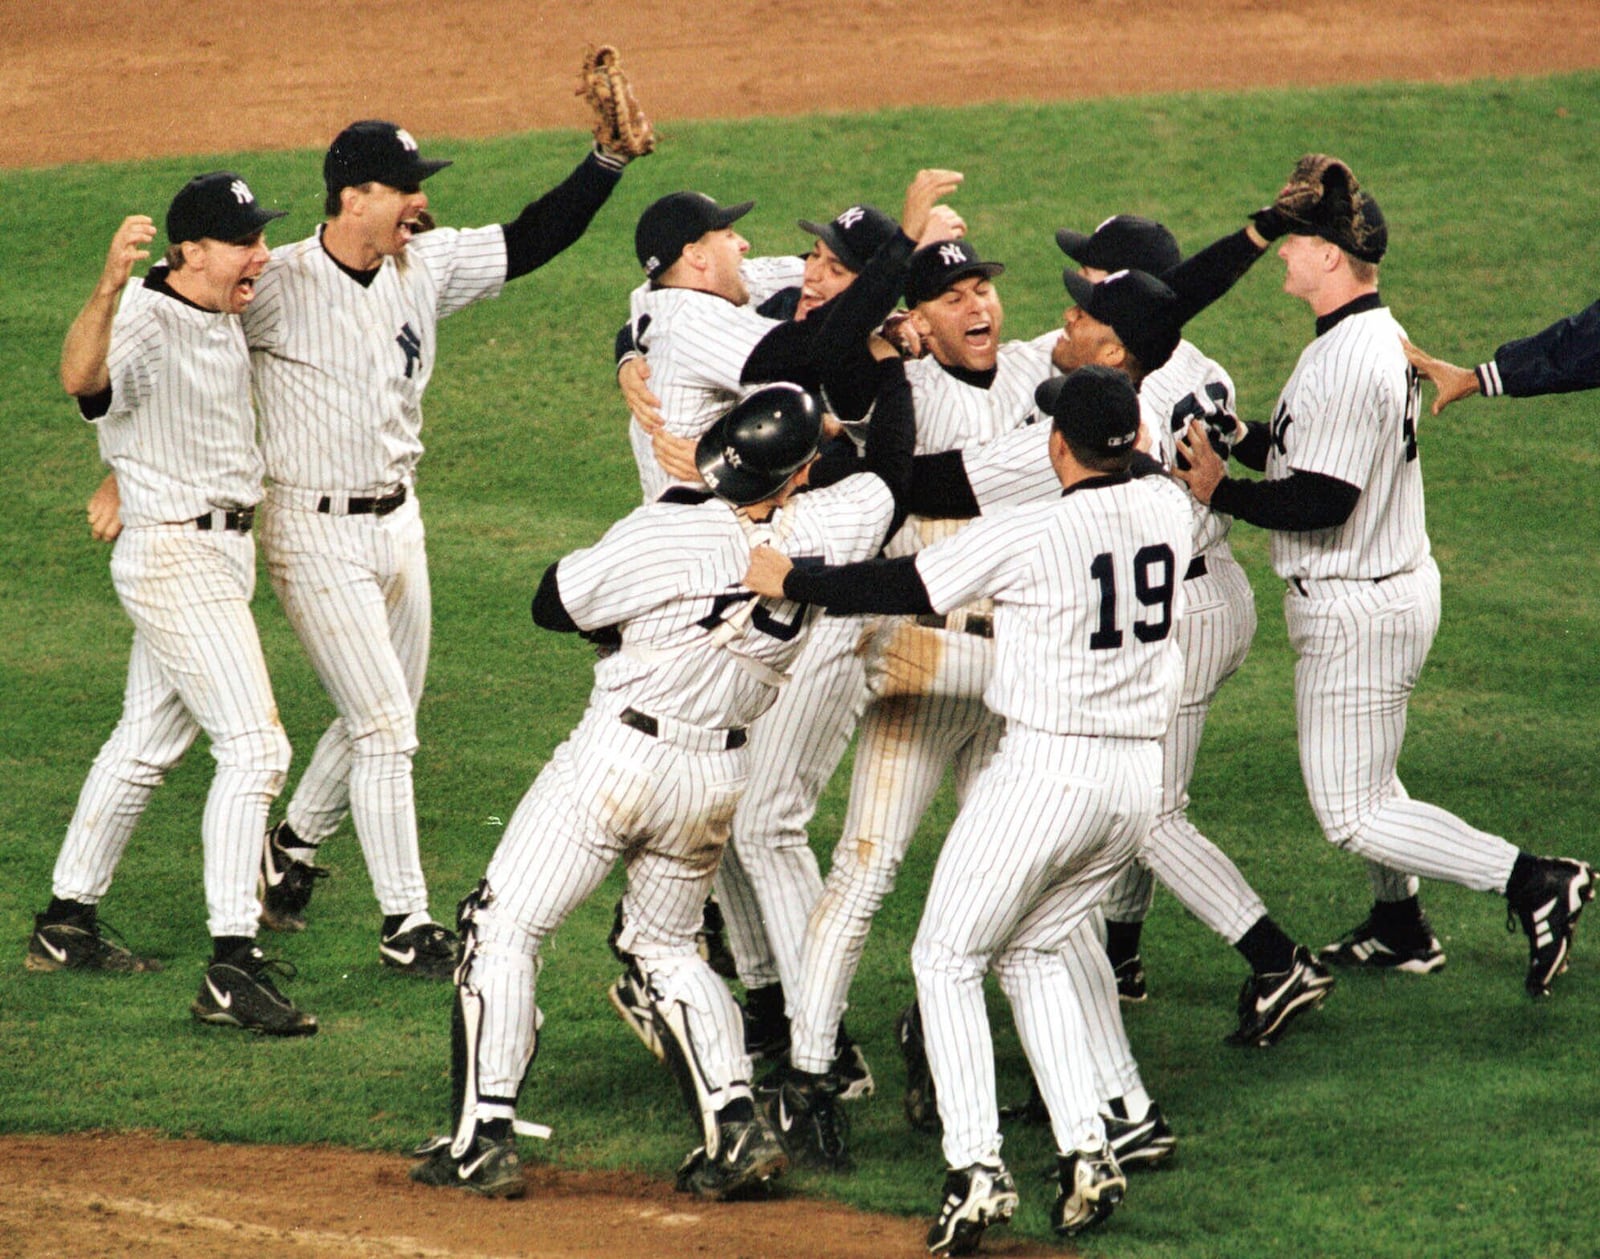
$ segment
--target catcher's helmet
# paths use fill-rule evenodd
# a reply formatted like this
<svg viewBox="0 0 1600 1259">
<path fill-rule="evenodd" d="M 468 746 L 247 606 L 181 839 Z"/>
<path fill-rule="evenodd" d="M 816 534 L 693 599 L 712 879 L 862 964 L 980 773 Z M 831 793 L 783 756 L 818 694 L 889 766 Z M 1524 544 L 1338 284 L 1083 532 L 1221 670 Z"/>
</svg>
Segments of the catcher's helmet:
<svg viewBox="0 0 1600 1259">
<path fill-rule="evenodd" d="M 736 506 L 751 506 L 779 492 L 791 475 L 812 459 L 819 445 L 822 426 L 821 408 L 811 394 L 795 384 L 782 383 L 764 387 L 750 394 L 713 425 L 698 441 L 695 463 L 706 485 L 716 496 Z"/>
</svg>

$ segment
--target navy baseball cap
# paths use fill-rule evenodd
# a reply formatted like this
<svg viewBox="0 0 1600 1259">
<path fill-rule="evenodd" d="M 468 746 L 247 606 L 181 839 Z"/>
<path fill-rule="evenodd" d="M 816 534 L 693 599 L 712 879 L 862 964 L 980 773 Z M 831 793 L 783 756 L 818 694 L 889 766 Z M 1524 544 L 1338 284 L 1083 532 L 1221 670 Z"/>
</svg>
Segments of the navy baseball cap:
<svg viewBox="0 0 1600 1259">
<path fill-rule="evenodd" d="M 1005 266 L 998 262 L 982 260 L 968 241 L 961 239 L 935 242 L 918 249 L 910 259 L 904 289 L 905 301 L 908 306 L 914 306 L 938 296 L 958 281 L 970 275 L 981 275 L 989 279 L 1004 273 Z"/>
<path fill-rule="evenodd" d="M 685 247 L 711 231 L 727 228 L 754 207 L 754 200 L 724 207 L 705 194 L 693 191 L 680 191 L 660 198 L 645 209 L 637 223 L 635 237 L 636 257 L 652 281 L 677 261 Z"/>
<path fill-rule="evenodd" d="M 1051 417 L 1054 429 L 1078 446 L 1103 455 L 1115 456 L 1133 450 L 1140 424 L 1140 409 L 1137 392 L 1126 373 L 1109 367 L 1093 365 L 1080 368 L 1065 376 L 1053 376 L 1036 387 L 1035 401 L 1041 412 Z"/>
<path fill-rule="evenodd" d="M 449 160 L 421 158 L 416 141 L 408 131 L 390 122 L 379 120 L 362 120 L 347 126 L 332 142 L 324 161 L 324 179 L 327 190 L 332 194 L 344 188 L 374 182 L 402 190 L 414 190 L 429 176 L 452 164 Z"/>
<path fill-rule="evenodd" d="M 1111 327 L 1124 346 L 1135 355 L 1147 374 L 1155 371 L 1168 361 L 1180 341 L 1183 320 L 1178 297 L 1161 279 L 1140 270 L 1117 271 L 1095 284 L 1070 267 L 1063 271 L 1063 281 L 1075 304 L 1093 318 Z"/>
<path fill-rule="evenodd" d="M 1090 235 L 1064 228 L 1057 231 L 1054 238 L 1062 251 L 1081 265 L 1109 272 L 1127 269 L 1140 271 L 1159 276 L 1176 267 L 1181 260 L 1181 251 L 1172 233 L 1160 223 L 1135 215 L 1116 215 L 1101 222 Z"/>
<path fill-rule="evenodd" d="M 899 231 L 898 224 L 882 211 L 868 204 L 850 206 L 825 225 L 806 220 L 798 220 L 799 228 L 825 242 L 846 267 L 857 273 L 863 270 L 866 262 Z"/>
<path fill-rule="evenodd" d="M 208 238 L 226 242 L 241 242 L 260 232 L 266 223 L 282 216 L 287 212 L 262 208 L 242 177 L 231 171 L 217 171 L 195 176 L 175 196 L 168 209 L 165 226 L 169 245 Z"/>
</svg>

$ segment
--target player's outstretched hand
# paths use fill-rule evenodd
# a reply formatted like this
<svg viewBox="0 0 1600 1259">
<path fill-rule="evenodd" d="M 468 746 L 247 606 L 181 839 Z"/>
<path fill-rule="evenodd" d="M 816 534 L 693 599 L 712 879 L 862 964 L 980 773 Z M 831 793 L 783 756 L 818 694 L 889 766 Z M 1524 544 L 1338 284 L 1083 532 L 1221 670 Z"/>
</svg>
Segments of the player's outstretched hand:
<svg viewBox="0 0 1600 1259">
<path fill-rule="evenodd" d="M 675 435 L 663 429 L 652 434 L 652 449 L 658 463 L 667 474 L 676 481 L 692 484 L 700 484 L 701 478 L 695 460 L 697 442 L 692 439 Z"/>
<path fill-rule="evenodd" d="M 662 431 L 665 421 L 660 409 L 660 399 L 649 388 L 647 383 L 650 375 L 649 363 L 641 356 L 627 360 L 618 370 L 617 377 L 619 388 L 633 416 L 648 435 L 654 435 Z"/>
<path fill-rule="evenodd" d="M 954 192 L 964 182 L 964 175 L 956 171 L 937 169 L 925 169 L 919 171 L 908 187 L 902 214 L 901 227 L 907 237 L 922 244 L 931 239 L 951 239 L 951 234 L 928 237 L 929 220 L 940 200 Z M 960 218 L 951 210 L 950 214 L 959 224 Z M 961 231 L 957 235 L 964 231 L 965 224 L 961 223 Z"/>
<path fill-rule="evenodd" d="M 751 553 L 750 563 L 742 580 L 744 586 L 762 596 L 773 598 L 784 598 L 783 587 L 784 580 L 793 567 L 788 557 L 770 546 L 762 545 L 754 548 Z"/>
<path fill-rule="evenodd" d="M 148 215 L 131 215 L 125 218 L 112 238 L 101 280 L 102 290 L 109 292 L 119 292 L 129 278 L 136 263 L 150 257 L 150 251 L 145 247 L 156 237 L 154 221 Z"/>
<path fill-rule="evenodd" d="M 102 542 L 111 542 L 119 535 L 122 529 L 120 518 L 120 494 L 115 472 L 107 475 L 91 496 L 87 504 L 87 518 L 92 538 Z"/>
<path fill-rule="evenodd" d="M 1430 355 L 1401 337 L 1401 343 L 1407 359 L 1420 375 L 1431 381 L 1437 387 L 1437 393 L 1430 409 L 1433 416 L 1439 415 L 1444 407 L 1456 401 L 1480 392 L 1480 383 L 1475 370 L 1461 367 Z"/>
<path fill-rule="evenodd" d="M 1209 504 L 1214 490 L 1226 476 L 1225 465 L 1211 444 L 1204 423 L 1192 420 L 1183 433 L 1176 437 L 1176 446 L 1188 467 L 1175 467 L 1172 474 L 1187 486 L 1195 499 L 1204 504 Z"/>
</svg>

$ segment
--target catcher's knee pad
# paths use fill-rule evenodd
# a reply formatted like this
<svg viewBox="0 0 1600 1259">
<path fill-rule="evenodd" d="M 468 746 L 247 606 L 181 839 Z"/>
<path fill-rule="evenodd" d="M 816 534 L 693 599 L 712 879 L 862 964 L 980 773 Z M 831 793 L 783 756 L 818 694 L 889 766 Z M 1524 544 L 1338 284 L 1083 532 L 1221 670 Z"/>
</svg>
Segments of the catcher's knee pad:
<svg viewBox="0 0 1600 1259">
<path fill-rule="evenodd" d="M 701 1124 L 708 1158 L 715 1158 L 719 1149 L 717 1111 L 735 1097 L 749 1094 L 748 1080 L 715 1080 L 707 1069 L 708 1046 L 699 1043 L 695 1030 L 697 1025 L 704 1031 L 709 1021 L 718 1017 L 704 983 L 721 984 L 695 953 L 679 958 L 653 959 L 642 966 L 652 1019 L 664 1061 L 678 1083 L 692 1117 Z"/>
</svg>

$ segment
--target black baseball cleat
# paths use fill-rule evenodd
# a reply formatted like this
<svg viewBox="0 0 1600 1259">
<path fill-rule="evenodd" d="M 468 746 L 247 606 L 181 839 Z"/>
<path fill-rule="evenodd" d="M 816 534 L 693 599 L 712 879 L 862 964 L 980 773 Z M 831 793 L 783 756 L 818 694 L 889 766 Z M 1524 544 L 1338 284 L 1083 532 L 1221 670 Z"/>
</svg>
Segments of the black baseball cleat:
<svg viewBox="0 0 1600 1259">
<path fill-rule="evenodd" d="M 997 1164 L 975 1163 L 965 1168 L 948 1170 L 944 1185 L 940 1212 L 926 1238 L 928 1250 L 935 1255 L 965 1255 L 975 1253 L 986 1228 L 1009 1223 L 1020 1203 L 1014 1180 L 1003 1164 Z"/>
<path fill-rule="evenodd" d="M 237 1027 L 260 1034 L 285 1037 L 315 1034 L 319 1027 L 315 1016 L 300 1010 L 278 989 L 272 978 L 273 973 L 292 979 L 296 972 L 290 963 L 265 958 L 259 948 L 252 945 L 208 966 L 191 1011 L 196 1019 L 205 1023 Z"/>
<path fill-rule="evenodd" d="M 829 1074 L 836 1084 L 839 1101 L 856 1101 L 872 1096 L 875 1091 L 875 1081 L 870 1068 L 860 1047 L 845 1031 L 841 1025 L 836 1040 L 836 1056 Z"/>
<path fill-rule="evenodd" d="M 621 1019 L 658 1060 L 665 1060 L 665 1053 L 655 1021 L 652 1004 L 645 989 L 645 981 L 632 964 L 608 989 L 608 998 Z"/>
<path fill-rule="evenodd" d="M 1413 974 L 1429 974 L 1444 967 L 1446 957 L 1425 916 L 1418 913 L 1415 932 L 1405 940 L 1384 932 L 1372 916 L 1317 952 L 1321 963 L 1350 968 L 1387 969 Z"/>
<path fill-rule="evenodd" d="M 1176 1136 L 1153 1101 L 1141 1119 L 1136 1120 L 1103 1112 L 1101 1116 L 1106 1132 L 1108 1143 L 1119 1167 L 1125 1171 L 1159 1166 L 1167 1161 L 1175 1151 Z"/>
<path fill-rule="evenodd" d="M 1508 930 L 1514 930 L 1518 919 L 1529 942 L 1530 959 L 1524 987 L 1534 997 L 1548 996 L 1553 980 L 1567 969 L 1571 937 L 1584 905 L 1595 897 L 1594 873 L 1589 864 L 1569 859 L 1537 858 L 1528 874 L 1507 888 Z"/>
<path fill-rule="evenodd" d="M 910 1125 L 920 1131 L 937 1134 L 943 1129 L 938 1113 L 936 1091 L 926 1053 L 919 1005 L 914 1002 L 902 1012 L 897 1021 L 896 1032 L 906 1071 L 906 1082 L 903 1104 L 904 1113 Z"/>
<path fill-rule="evenodd" d="M 1285 972 L 1252 975 L 1245 980 L 1238 998 L 1238 1027 L 1226 1038 L 1228 1043 L 1240 1046 L 1269 1047 L 1281 1038 L 1294 1018 L 1320 1005 L 1336 981 L 1326 968 L 1313 958 L 1305 946 L 1295 946 L 1294 965 Z"/>
<path fill-rule="evenodd" d="M 458 1159 L 451 1153 L 451 1138 L 443 1137 L 426 1144 L 416 1152 L 423 1160 L 410 1168 L 409 1177 L 415 1182 L 429 1186 L 455 1188 L 484 1197 L 510 1199 L 523 1197 L 527 1191 L 524 1171 L 513 1138 L 494 1140 L 479 1133 L 464 1156 Z"/>
<path fill-rule="evenodd" d="M 48 923 L 43 915 L 37 914 L 25 961 L 26 968 L 33 971 L 81 970 L 114 973 L 154 972 L 163 969 L 160 961 L 136 955 L 119 943 L 106 938 L 104 932 L 108 930 L 93 912 L 72 921 Z"/>
<path fill-rule="evenodd" d="M 286 851 L 285 838 L 294 834 L 285 820 L 265 832 L 258 892 L 261 903 L 261 925 L 277 931 L 296 932 L 306 928 L 305 912 L 317 881 L 329 877 L 328 869 L 294 858 Z"/>
<path fill-rule="evenodd" d="M 790 1157 L 759 1110 L 753 1119 L 724 1122 L 719 1126 L 718 1137 L 719 1150 L 715 1158 L 708 1158 L 704 1146 L 692 1151 L 676 1174 L 676 1190 L 703 1198 L 722 1201 L 760 1195 L 765 1192 L 771 1180 L 787 1170 Z"/>
<path fill-rule="evenodd" d="M 460 961 L 460 940 L 454 933 L 427 918 L 425 914 L 413 914 L 391 935 L 380 934 L 380 959 L 383 964 L 402 973 L 435 980 L 451 980 Z"/>
<path fill-rule="evenodd" d="M 1109 1145 L 1096 1152 L 1075 1151 L 1059 1158 L 1059 1190 L 1050 1212 L 1052 1228 L 1060 1236 L 1072 1236 L 1104 1221 L 1122 1201 L 1126 1190 L 1126 1179 Z"/>
<path fill-rule="evenodd" d="M 762 1092 L 764 1110 L 773 1130 L 793 1162 L 838 1171 L 850 1166 L 848 1148 L 849 1124 L 847 1115 L 838 1104 L 841 1099 L 837 1080 L 832 1073 L 814 1074 L 790 1067 L 772 1082 L 773 1087 L 764 1086 Z"/>
<path fill-rule="evenodd" d="M 1145 973 L 1140 955 L 1136 954 L 1116 965 L 1113 969 L 1119 1000 L 1126 1003 L 1144 1003 L 1148 998 L 1148 993 Z"/>
</svg>

